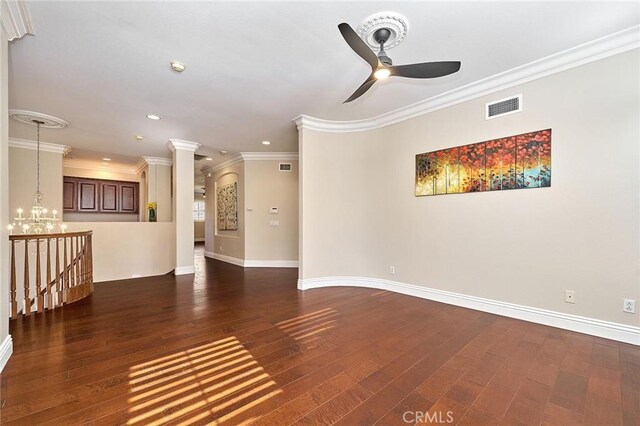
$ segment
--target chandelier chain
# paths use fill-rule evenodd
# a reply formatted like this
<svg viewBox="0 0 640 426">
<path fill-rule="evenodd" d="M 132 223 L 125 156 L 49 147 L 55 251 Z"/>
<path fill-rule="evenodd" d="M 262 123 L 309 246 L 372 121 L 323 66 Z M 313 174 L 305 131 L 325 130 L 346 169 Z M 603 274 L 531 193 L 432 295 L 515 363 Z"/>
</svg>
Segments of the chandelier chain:
<svg viewBox="0 0 640 426">
<path fill-rule="evenodd" d="M 39 194 L 40 191 L 39 189 L 40 175 L 40 124 L 41 123 L 37 122 L 37 172 L 37 186 L 36 190 Z"/>
</svg>

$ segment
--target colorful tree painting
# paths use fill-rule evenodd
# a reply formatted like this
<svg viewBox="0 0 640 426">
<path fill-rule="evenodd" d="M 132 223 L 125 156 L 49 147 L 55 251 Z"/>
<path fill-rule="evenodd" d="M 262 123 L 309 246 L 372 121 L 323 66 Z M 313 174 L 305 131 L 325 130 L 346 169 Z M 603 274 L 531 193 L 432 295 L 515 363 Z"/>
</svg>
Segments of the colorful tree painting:
<svg viewBox="0 0 640 426">
<path fill-rule="evenodd" d="M 416 173 L 415 192 L 417 196 L 445 194 L 465 192 L 476 192 L 526 188 L 547 187 L 551 185 L 551 129 L 539 131 L 416 155 Z"/>
<path fill-rule="evenodd" d="M 459 147 L 460 155 L 460 163 L 462 171 L 461 192 L 478 192 L 486 190 L 485 161 L 485 143 L 478 143 Z"/>
<path fill-rule="evenodd" d="M 544 130 L 516 136 L 516 175 L 517 173 L 516 182 L 518 188 L 524 188 L 547 187 L 551 185 L 551 130 Z"/>
<path fill-rule="evenodd" d="M 515 137 L 508 137 L 495 140 L 487 141 L 485 150 L 486 156 L 485 168 L 488 180 L 488 190 L 496 190 L 511 189 L 515 188 L 515 150 L 516 146 Z"/>
</svg>

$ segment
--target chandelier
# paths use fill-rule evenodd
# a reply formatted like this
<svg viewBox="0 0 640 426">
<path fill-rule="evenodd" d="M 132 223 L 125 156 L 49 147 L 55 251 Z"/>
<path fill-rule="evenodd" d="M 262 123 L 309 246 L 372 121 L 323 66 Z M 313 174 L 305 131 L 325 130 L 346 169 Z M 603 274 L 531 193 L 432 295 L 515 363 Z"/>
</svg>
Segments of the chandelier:
<svg viewBox="0 0 640 426">
<path fill-rule="evenodd" d="M 57 216 L 58 212 L 55 210 L 50 211 L 42 205 L 43 194 L 40 191 L 40 127 L 45 121 L 35 120 L 31 121 L 37 125 L 37 160 L 36 191 L 34 195 L 34 200 L 30 215 L 23 216 L 24 211 L 21 207 L 17 209 L 18 216 L 14 218 L 14 223 L 8 227 L 11 232 L 15 226 L 19 226 L 24 234 L 48 234 L 53 232 L 56 223 L 60 221 Z"/>
</svg>

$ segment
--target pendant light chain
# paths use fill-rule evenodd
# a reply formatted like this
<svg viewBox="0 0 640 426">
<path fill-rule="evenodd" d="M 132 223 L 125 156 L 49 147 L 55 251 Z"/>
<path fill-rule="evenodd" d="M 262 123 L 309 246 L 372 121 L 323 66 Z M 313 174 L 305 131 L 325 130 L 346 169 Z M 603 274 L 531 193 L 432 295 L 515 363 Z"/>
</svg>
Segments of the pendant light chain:
<svg viewBox="0 0 640 426">
<path fill-rule="evenodd" d="M 40 193 L 39 187 L 40 175 L 40 122 L 36 122 L 37 126 L 37 184 L 36 193 Z"/>
</svg>

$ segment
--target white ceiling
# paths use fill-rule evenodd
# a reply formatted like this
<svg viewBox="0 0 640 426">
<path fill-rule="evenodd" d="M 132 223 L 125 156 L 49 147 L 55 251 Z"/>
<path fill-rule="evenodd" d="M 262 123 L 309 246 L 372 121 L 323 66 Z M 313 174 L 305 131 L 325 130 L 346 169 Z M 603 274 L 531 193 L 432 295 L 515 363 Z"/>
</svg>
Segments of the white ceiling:
<svg viewBox="0 0 640 426">
<path fill-rule="evenodd" d="M 37 34 L 10 43 L 10 107 L 41 112 L 63 118 L 71 124 L 64 130 L 43 130 L 42 139 L 78 149 L 131 156 L 170 156 L 166 144 L 170 137 L 202 143 L 199 153 L 219 157 L 218 151 L 297 151 L 297 134 L 292 119 L 302 113 L 328 119 L 359 119 L 378 115 L 640 23 L 639 2 L 414 2 L 89 2 L 30 2 L 29 6 Z M 391 9 L 407 17 L 411 26 L 404 43 L 388 52 L 396 64 L 440 60 L 462 60 L 461 72 L 436 80 L 388 79 L 351 104 L 341 104 L 368 76 L 369 67 L 348 48 L 336 26 L 345 21 L 353 26 L 372 13 Z M 34 127 L 11 121 L 10 136 L 33 140 Z M 168 62 L 174 58 L 187 64 L 187 70 L 180 75 L 170 70 Z M 144 116 L 152 112 L 163 118 L 157 123 Z M 268 147 L 259 143 L 266 138 L 273 143 Z M 144 141 L 135 141 L 136 134 L 144 134 Z"/>
</svg>

